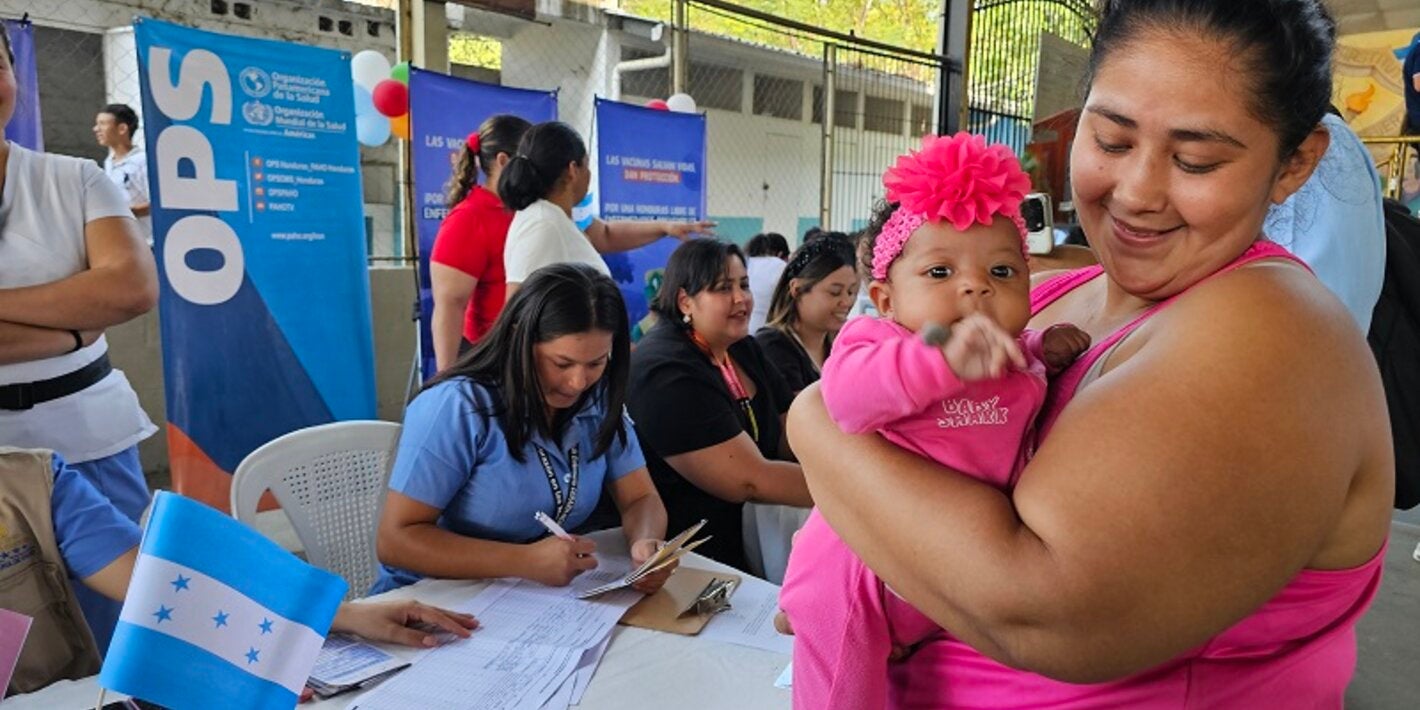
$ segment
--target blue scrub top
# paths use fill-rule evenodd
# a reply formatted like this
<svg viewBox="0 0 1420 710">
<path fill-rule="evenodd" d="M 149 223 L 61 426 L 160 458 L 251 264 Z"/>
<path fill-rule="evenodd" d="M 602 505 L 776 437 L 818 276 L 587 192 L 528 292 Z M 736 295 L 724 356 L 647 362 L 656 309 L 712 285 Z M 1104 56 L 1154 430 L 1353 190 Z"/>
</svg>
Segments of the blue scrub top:
<svg viewBox="0 0 1420 710">
<path fill-rule="evenodd" d="M 54 485 L 51 496 L 51 511 L 58 548 L 72 578 L 77 581 L 94 574 L 140 543 L 141 531 L 138 526 L 121 513 L 87 480 L 55 454 L 52 458 Z"/>
<path fill-rule="evenodd" d="M 513 458 L 501 428 L 500 404 L 492 389 L 465 378 L 455 378 L 441 383 L 417 395 L 408 408 L 388 489 L 443 511 L 437 521 L 439 527 L 469 537 L 502 542 L 523 543 L 535 541 L 548 533 L 532 516 L 536 510 L 555 516 L 555 499 L 536 447 L 543 448 L 566 497 L 570 472 L 570 452 L 575 446 L 579 455 L 579 481 L 576 501 L 562 527 L 573 529 L 590 518 L 605 485 L 646 466 L 631 420 L 622 413 L 626 436 L 624 444 L 618 437 L 603 455 L 594 457 L 596 433 L 607 411 L 603 398 L 593 397 L 565 426 L 561 440 L 555 445 L 536 432 L 524 450 L 522 463 Z M 422 575 L 382 564 L 380 575 L 369 593 L 374 594 L 418 581 Z"/>
</svg>

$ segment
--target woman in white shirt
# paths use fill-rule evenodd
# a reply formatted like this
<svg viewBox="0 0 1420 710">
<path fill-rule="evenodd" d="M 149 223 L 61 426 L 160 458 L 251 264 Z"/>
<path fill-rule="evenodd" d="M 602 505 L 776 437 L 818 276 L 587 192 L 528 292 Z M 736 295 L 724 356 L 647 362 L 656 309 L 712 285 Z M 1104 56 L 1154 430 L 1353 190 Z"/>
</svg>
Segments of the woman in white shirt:
<svg viewBox="0 0 1420 710">
<path fill-rule="evenodd" d="M 0 208 L 0 446 L 55 450 L 129 519 L 136 523 L 150 500 L 136 444 L 156 432 L 126 377 L 110 364 L 103 330 L 135 318 L 154 307 L 158 296 L 156 267 L 124 194 L 93 161 L 31 151 L 4 140 L 4 130 L 13 115 L 17 90 L 8 37 L 0 30 Z M 101 648 L 106 648 L 120 606 L 77 584 L 74 591 Z"/>
<path fill-rule="evenodd" d="M 587 195 L 591 174 L 586 146 L 579 133 L 563 122 L 548 122 L 534 126 L 524 135 L 515 154 L 499 175 L 498 192 L 508 207 L 516 212 L 508 234 L 504 252 L 507 299 L 537 269 L 556 263 L 579 263 L 588 265 L 610 276 L 609 269 L 599 254 L 627 251 L 668 236 L 683 240 L 698 232 L 704 232 L 715 225 L 709 222 L 623 221 L 604 222 L 595 218 L 583 233 L 572 219 L 572 208 Z"/>
</svg>

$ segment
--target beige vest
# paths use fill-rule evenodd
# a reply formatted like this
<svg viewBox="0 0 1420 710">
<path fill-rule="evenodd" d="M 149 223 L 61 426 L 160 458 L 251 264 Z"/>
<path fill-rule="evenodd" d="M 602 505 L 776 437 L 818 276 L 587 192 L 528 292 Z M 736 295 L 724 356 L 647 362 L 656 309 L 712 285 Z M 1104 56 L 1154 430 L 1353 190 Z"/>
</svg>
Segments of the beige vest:
<svg viewBox="0 0 1420 710">
<path fill-rule="evenodd" d="M 100 658 L 95 641 L 70 586 L 68 572 L 58 548 L 51 511 L 51 499 L 53 484 L 52 451 L 0 447 L 0 606 L 34 618 L 9 687 L 10 694 L 30 692 L 60 679 L 80 679 L 94 674 L 100 669 Z"/>
</svg>

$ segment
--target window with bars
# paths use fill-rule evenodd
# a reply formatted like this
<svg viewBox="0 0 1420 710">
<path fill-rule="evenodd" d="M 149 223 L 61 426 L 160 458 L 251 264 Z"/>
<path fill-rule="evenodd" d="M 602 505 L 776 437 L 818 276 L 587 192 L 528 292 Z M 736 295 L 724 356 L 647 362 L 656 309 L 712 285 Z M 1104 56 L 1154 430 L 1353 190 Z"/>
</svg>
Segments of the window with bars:
<svg viewBox="0 0 1420 710">
<path fill-rule="evenodd" d="M 834 127 L 857 128 L 857 111 L 858 91 L 835 90 L 835 110 Z M 821 86 L 813 86 L 812 122 L 822 124 L 824 111 L 823 100 L 823 90 Z"/>
<path fill-rule="evenodd" d="M 798 121 L 802 119 L 803 107 L 803 81 L 756 74 L 754 78 L 753 95 L 753 114 Z"/>
<path fill-rule="evenodd" d="M 878 97 L 869 95 L 865 97 L 863 121 L 863 130 L 872 131 L 897 135 L 901 135 L 906 115 L 906 104 L 903 100 Z"/>
</svg>

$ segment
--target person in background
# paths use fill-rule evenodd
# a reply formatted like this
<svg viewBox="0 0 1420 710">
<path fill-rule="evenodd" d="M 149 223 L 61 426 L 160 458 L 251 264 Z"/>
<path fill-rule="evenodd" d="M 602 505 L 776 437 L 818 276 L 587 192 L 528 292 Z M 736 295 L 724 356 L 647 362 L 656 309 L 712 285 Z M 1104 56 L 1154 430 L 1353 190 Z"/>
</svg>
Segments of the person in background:
<svg viewBox="0 0 1420 710">
<path fill-rule="evenodd" d="M 3 130 L 14 114 L 17 87 L 8 36 L 0 29 L 0 159 L 4 165 L 0 220 L 0 445 L 55 450 L 130 521 L 136 522 L 151 500 L 136 445 L 156 431 L 124 374 L 110 365 L 104 330 L 142 315 L 157 304 L 158 283 L 152 250 L 146 246 L 126 196 L 93 161 L 30 151 L 3 139 Z M 85 589 L 76 592 L 101 650 L 106 649 L 120 606 Z"/>
<path fill-rule="evenodd" d="M 441 224 L 430 257 L 430 276 L 433 300 L 431 330 L 437 369 L 445 370 L 491 328 L 505 302 L 504 246 L 514 215 L 501 201 L 498 190 L 499 176 L 531 124 L 515 115 L 501 114 L 486 119 L 476 132 L 470 133 L 460 151 L 447 191 L 449 213 Z M 484 186 L 477 184 L 480 170 L 484 178 Z"/>
<path fill-rule="evenodd" d="M 853 307 L 850 311 L 849 318 L 856 318 L 864 315 L 876 317 L 880 314 L 868 294 L 871 280 L 872 258 L 872 238 L 864 230 L 854 235 L 853 242 L 856 259 L 856 267 L 859 278 L 859 287 Z"/>
<path fill-rule="evenodd" d="M 0 607 L 29 616 L 34 620 L 10 682 L 10 694 L 32 692 L 60 679 L 79 679 L 97 672 L 102 654 L 75 603 L 75 593 L 82 588 L 121 603 L 126 594 L 138 552 L 141 530 L 59 455 L 50 451 L 0 447 L 0 528 L 6 531 L 0 542 Z M 477 624 L 474 617 L 405 600 L 400 602 L 341 604 L 331 626 L 331 632 L 351 632 L 370 639 L 421 647 L 436 646 L 437 640 L 427 626 L 465 638 Z"/>
<path fill-rule="evenodd" d="M 1269 239 L 1286 248 L 1308 265 L 1322 283 L 1345 304 L 1362 333 L 1367 333 L 1385 276 L 1386 244 L 1381 178 L 1366 147 L 1338 114 L 1328 113 L 1321 120 L 1330 137 L 1326 150 L 1312 175 L 1293 195 L 1269 210 L 1263 232 Z"/>
<path fill-rule="evenodd" d="M 834 337 L 843 326 L 856 299 L 859 281 L 855 267 L 856 258 L 851 244 L 838 240 L 819 238 L 799 248 L 789 261 L 773 292 L 768 309 L 768 324 L 755 332 L 755 339 L 793 397 L 809 384 L 818 380 L 823 364 L 830 354 Z"/>
<path fill-rule="evenodd" d="M 1103 3 L 1086 74 L 1087 93 L 1070 159 L 1073 202 L 1101 266 L 1057 276 L 1033 289 L 1031 328 L 1074 322 L 1096 343 L 1053 382 L 1037 427 L 1037 449 L 1012 489 L 1004 492 L 898 449 L 879 437 L 840 433 L 813 386 L 800 395 L 790 416 L 790 431 L 823 518 L 878 577 L 951 634 L 919 645 L 890 671 L 897 705 L 907 707 L 1343 707 L 1356 662 L 1356 626 L 1379 588 L 1394 499 L 1394 452 L 1378 364 L 1350 313 L 1299 261 L 1262 234 L 1267 211 L 1304 185 L 1332 139 L 1323 121 L 1331 95 L 1335 27 L 1322 1 L 1112 0 Z"/>
<path fill-rule="evenodd" d="M 536 125 L 527 131 L 500 176 L 499 193 L 505 204 L 517 213 L 510 227 L 504 254 L 508 298 L 537 269 L 556 263 L 582 263 L 610 277 L 610 271 L 599 254 L 627 251 L 656 241 L 667 236 L 685 241 L 693 234 L 709 230 L 715 224 L 708 222 L 625 221 L 605 222 L 595 217 L 585 231 L 579 230 L 572 218 L 572 210 L 588 193 L 591 175 L 587 149 L 580 135 L 567 124 L 553 121 Z"/>
<path fill-rule="evenodd" d="M 102 168 L 108 177 L 123 190 L 144 237 L 149 245 L 153 245 L 153 239 L 146 153 L 141 146 L 136 146 L 133 142 L 140 122 L 135 111 L 127 104 L 115 103 L 105 106 L 96 116 L 93 132 L 99 145 L 109 149 Z"/>
<path fill-rule="evenodd" d="M 747 501 L 807 507 L 813 503 L 784 437 L 783 416 L 790 403 L 790 395 L 747 330 L 752 303 L 744 259 L 738 246 L 712 239 L 697 239 L 681 244 L 668 260 L 662 285 L 652 305 L 660 320 L 633 351 L 627 402 L 657 489 L 665 501 L 670 527 L 680 530 L 705 518 L 712 538 L 697 551 L 743 570 L 747 561 L 743 540 L 742 509 Z"/>
<path fill-rule="evenodd" d="M 627 314 L 620 291 L 611 279 L 584 264 L 555 264 L 536 271 L 512 297 L 489 333 L 452 367 L 432 379 L 408 407 L 377 535 L 377 551 L 382 567 L 371 594 L 407 585 L 427 576 L 456 579 L 523 578 L 554 586 L 566 586 L 578 575 L 597 566 L 594 541 L 578 536 L 551 536 L 534 516 L 541 511 L 566 530 L 578 527 L 591 515 L 603 490 L 610 490 L 635 565 L 655 554 L 666 530 L 666 512 L 649 475 L 634 429 L 624 414 L 630 347 Z M 640 580 L 634 588 L 647 594 L 656 592 L 673 571 L 669 568 Z"/>
<path fill-rule="evenodd" d="M 754 306 L 750 319 L 750 333 L 757 332 L 766 322 L 769 306 L 775 287 L 784 268 L 790 252 L 787 241 L 781 234 L 771 232 L 756 235 L 750 239 L 746 245 L 746 265 Z"/>
</svg>

